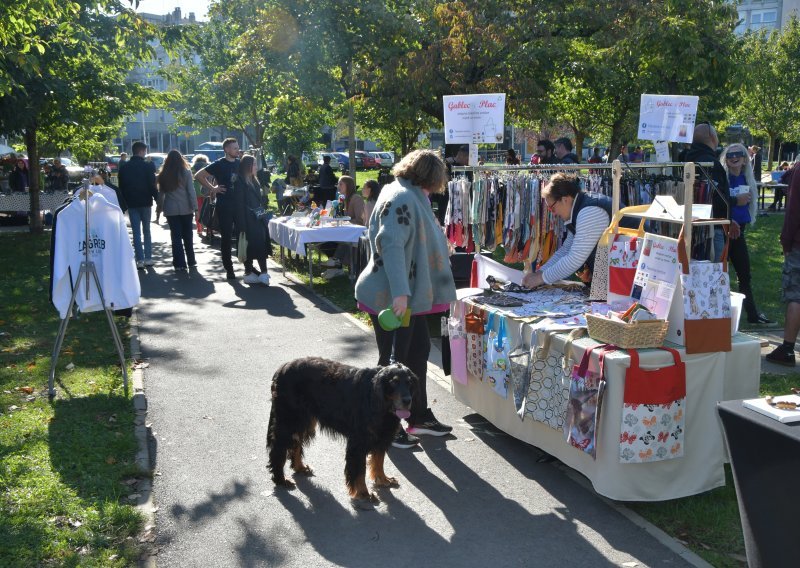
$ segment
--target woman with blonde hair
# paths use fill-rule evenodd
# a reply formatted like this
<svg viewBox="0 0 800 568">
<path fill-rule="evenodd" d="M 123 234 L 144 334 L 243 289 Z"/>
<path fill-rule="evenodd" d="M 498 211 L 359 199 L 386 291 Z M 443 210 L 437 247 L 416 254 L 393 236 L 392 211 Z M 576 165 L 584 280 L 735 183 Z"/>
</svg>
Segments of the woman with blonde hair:
<svg viewBox="0 0 800 568">
<path fill-rule="evenodd" d="M 727 174 L 731 197 L 735 199 L 730 218 L 740 226 L 740 235 L 730 240 L 728 256 L 737 274 L 739 292 L 745 295 L 743 306 L 748 322 L 752 324 L 768 324 L 773 322 L 757 309 L 751 286 L 751 273 L 749 255 L 745 234 L 747 225 L 756 223 L 758 190 L 752 166 L 745 145 L 734 143 L 725 148 L 720 157 L 720 161 Z M 725 235 L 722 227 L 716 227 L 714 236 L 715 262 L 720 261 L 725 242 Z"/>
<path fill-rule="evenodd" d="M 193 219 L 198 207 L 191 171 L 183 156 L 176 150 L 171 150 L 168 154 L 157 177 L 159 192 L 159 201 L 162 205 L 162 209 L 169 225 L 172 245 L 172 263 L 175 270 L 179 272 L 185 272 L 187 268 L 196 266 L 196 262 L 193 247 Z"/>
<path fill-rule="evenodd" d="M 428 407 L 426 386 L 427 364 L 431 345 L 426 314 L 446 312 L 457 296 L 450 266 L 447 242 L 431 208 L 430 196 L 444 192 L 448 177 L 447 168 L 437 154 L 429 150 L 416 150 L 405 156 L 393 169 L 395 181 L 383 187 L 376 203 L 368 231 L 372 257 L 358 278 L 354 292 L 360 308 L 370 314 L 379 351 L 379 365 L 388 365 L 393 354 L 396 361 L 405 364 L 419 379 L 419 391 L 414 397 L 406 431 L 401 427 L 393 443 L 394 447 L 409 448 L 419 443 L 418 434 L 445 436 L 453 429 L 439 422 Z M 378 320 L 378 313 L 388 307 L 400 318 L 410 312 L 409 326 L 390 331 L 382 329 Z"/>
</svg>

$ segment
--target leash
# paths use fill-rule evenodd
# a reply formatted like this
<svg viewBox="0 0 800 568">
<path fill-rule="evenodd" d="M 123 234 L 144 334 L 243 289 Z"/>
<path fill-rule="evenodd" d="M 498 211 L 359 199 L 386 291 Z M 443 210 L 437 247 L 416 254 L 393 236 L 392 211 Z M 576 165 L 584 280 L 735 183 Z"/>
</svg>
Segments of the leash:
<svg viewBox="0 0 800 568">
<path fill-rule="evenodd" d="M 395 356 L 396 346 L 396 341 L 397 331 L 396 329 L 392 331 L 392 347 L 391 352 L 389 358 L 389 365 L 393 365 L 397 363 L 396 354 Z"/>
</svg>

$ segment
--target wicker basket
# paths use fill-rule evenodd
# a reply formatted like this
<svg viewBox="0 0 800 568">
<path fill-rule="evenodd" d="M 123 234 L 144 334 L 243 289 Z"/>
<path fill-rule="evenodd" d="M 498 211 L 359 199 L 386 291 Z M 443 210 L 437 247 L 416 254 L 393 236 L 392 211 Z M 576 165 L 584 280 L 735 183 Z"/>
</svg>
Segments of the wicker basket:
<svg viewBox="0 0 800 568">
<path fill-rule="evenodd" d="M 655 348 L 662 346 L 669 327 L 668 320 L 655 320 L 639 321 L 628 323 L 617 321 L 587 313 L 586 318 L 589 336 L 597 341 L 614 345 L 624 349 Z"/>
</svg>

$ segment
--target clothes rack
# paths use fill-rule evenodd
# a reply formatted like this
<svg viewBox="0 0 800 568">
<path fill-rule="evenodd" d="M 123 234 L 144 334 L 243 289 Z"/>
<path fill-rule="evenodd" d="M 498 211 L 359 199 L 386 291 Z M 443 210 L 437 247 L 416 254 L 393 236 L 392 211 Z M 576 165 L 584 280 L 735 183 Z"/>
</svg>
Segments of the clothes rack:
<svg viewBox="0 0 800 568">
<path fill-rule="evenodd" d="M 90 195 L 90 178 L 97 172 L 91 172 L 90 177 L 83 179 L 83 187 L 77 199 L 85 199 L 84 230 L 84 259 L 81 263 L 69 303 L 66 316 L 61 320 L 52 354 L 48 385 L 48 393 L 51 400 L 55 397 L 56 393 L 54 386 L 56 375 L 56 368 L 58 359 L 70 318 L 72 315 L 81 280 L 85 278 L 85 292 L 87 301 L 90 296 L 90 285 L 94 282 L 104 311 L 105 311 L 116 349 L 120 359 L 120 364 L 122 373 L 125 397 L 128 395 L 128 380 L 126 363 L 121 338 L 113 318 L 112 309 L 106 305 L 102 288 L 95 264 L 89 260 L 89 249 L 88 242 L 90 231 L 89 199 Z"/>
</svg>

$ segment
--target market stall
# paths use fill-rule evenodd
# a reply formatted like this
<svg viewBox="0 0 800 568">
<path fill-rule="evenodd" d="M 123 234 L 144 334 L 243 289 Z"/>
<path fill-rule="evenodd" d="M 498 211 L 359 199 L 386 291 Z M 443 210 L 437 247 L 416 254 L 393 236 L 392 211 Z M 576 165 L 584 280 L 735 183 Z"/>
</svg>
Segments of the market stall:
<svg viewBox="0 0 800 568">
<path fill-rule="evenodd" d="M 316 226 L 309 226 L 309 217 L 282 217 L 271 219 L 269 223 L 269 232 L 271 239 L 278 243 L 282 261 L 284 248 L 308 258 L 309 282 L 313 288 L 313 263 L 311 249 L 316 245 L 326 242 L 352 243 L 356 245 L 366 229 L 364 226 L 352 224 L 346 222 Z"/>
<path fill-rule="evenodd" d="M 599 493 L 618 500 L 658 501 L 691 495 L 724 485 L 725 448 L 715 405 L 721 400 L 756 396 L 760 377 L 760 341 L 738 332 L 725 264 L 693 260 L 692 253 L 702 256 L 712 234 L 709 227 L 728 224 L 726 219 L 705 219 L 693 203 L 704 203 L 708 188 L 695 180 L 695 164 L 669 164 L 683 169 L 680 187 L 656 191 L 641 184 L 623 201 L 620 164 L 615 161 L 609 190 L 614 204 L 611 226 L 604 232 L 606 260 L 595 265 L 595 280 L 602 282 L 602 301 L 590 302 L 589 295 L 561 282 L 530 291 L 515 286 L 522 274 L 477 256 L 472 286 L 495 288 L 463 290 L 451 309 L 450 338 L 454 395 L 502 430 L 549 453 L 585 475 Z M 523 219 L 529 226 L 503 226 L 502 235 L 520 239 L 510 249 L 520 252 L 513 260 L 540 267 L 554 250 L 553 237 L 560 229 L 545 211 L 545 197 L 535 194 L 551 172 L 582 167 L 549 165 L 520 184 L 506 183 L 504 196 L 495 199 L 497 219 Z M 618 219 L 623 214 L 648 221 L 618 240 Z M 482 174 L 496 177 L 477 189 L 479 200 L 492 204 L 491 192 L 500 187 L 495 171 Z M 488 226 L 478 207 L 466 202 L 460 207 L 466 224 L 477 217 L 483 227 Z M 603 186 L 582 172 L 585 192 Z M 591 338 L 576 338 L 575 331 L 588 327 Z M 680 239 L 648 233 L 657 228 Z M 477 229 L 469 234 L 483 237 L 492 231 Z M 620 203 L 638 206 L 619 211 Z M 676 204 L 672 196 L 683 199 L 683 205 Z M 621 346 L 603 350 L 602 344 Z"/>
</svg>

